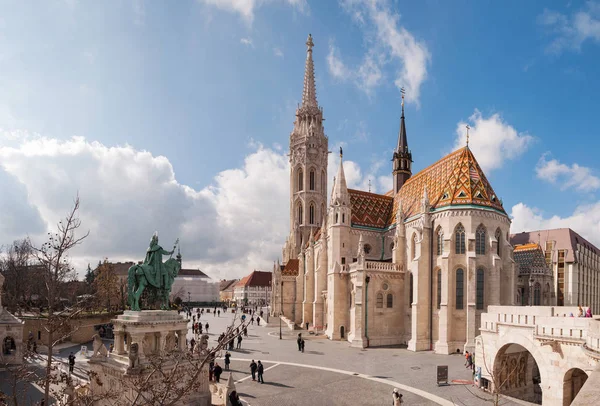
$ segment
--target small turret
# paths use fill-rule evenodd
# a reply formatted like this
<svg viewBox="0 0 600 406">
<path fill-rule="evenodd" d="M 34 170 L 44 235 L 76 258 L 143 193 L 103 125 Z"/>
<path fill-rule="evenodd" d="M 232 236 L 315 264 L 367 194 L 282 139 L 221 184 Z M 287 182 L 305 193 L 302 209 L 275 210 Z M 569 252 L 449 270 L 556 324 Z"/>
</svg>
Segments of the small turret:
<svg viewBox="0 0 600 406">
<path fill-rule="evenodd" d="M 408 147 L 405 122 L 404 109 L 404 87 L 401 91 L 402 95 L 402 107 L 400 127 L 397 146 L 394 152 L 392 162 L 393 160 L 393 171 L 394 193 L 398 193 L 403 185 L 412 175 L 411 169 L 412 159 L 412 155 Z"/>
</svg>

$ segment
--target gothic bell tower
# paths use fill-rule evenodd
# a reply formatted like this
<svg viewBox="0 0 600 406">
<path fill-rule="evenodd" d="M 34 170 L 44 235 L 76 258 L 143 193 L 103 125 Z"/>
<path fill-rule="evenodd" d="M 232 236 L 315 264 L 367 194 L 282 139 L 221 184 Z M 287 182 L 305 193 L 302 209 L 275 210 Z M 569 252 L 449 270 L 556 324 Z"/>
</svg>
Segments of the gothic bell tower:
<svg viewBox="0 0 600 406">
<path fill-rule="evenodd" d="M 405 123 L 404 108 L 404 89 L 402 89 L 402 109 L 400 127 L 398 137 L 398 143 L 393 155 L 393 172 L 394 194 L 398 193 L 400 189 L 403 185 L 411 176 L 412 155 L 408 147 Z"/>
<path fill-rule="evenodd" d="M 324 132 L 323 121 L 323 109 L 317 104 L 313 57 L 312 52 L 314 44 L 310 33 L 306 43 L 307 48 L 302 99 L 301 105 L 297 108 L 294 127 L 290 135 L 290 236 L 288 240 L 289 257 L 296 258 L 300 250 L 302 242 L 306 243 L 310 238 L 310 234 L 320 226 L 326 213 L 327 193 L 327 179 L 328 139 Z"/>
</svg>

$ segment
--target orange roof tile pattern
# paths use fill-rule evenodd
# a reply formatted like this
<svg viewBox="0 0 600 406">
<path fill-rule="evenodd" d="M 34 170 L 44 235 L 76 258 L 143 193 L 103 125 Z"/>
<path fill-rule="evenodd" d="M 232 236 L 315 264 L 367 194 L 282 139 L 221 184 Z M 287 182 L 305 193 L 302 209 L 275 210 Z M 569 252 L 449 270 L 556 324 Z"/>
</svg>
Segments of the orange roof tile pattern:
<svg viewBox="0 0 600 406">
<path fill-rule="evenodd" d="M 298 276 L 299 272 L 299 260 L 297 259 L 290 259 L 285 265 L 284 269 L 282 271 L 282 275 L 285 276 Z"/>
<path fill-rule="evenodd" d="M 514 251 L 523 251 L 541 248 L 537 243 L 530 243 L 528 244 L 518 245 L 514 247 Z"/>
<path fill-rule="evenodd" d="M 499 199 L 496 195 L 471 151 L 468 147 L 464 147 L 446 156 L 429 167 L 424 169 L 409 179 L 402 187 L 394 199 L 394 205 L 389 214 L 388 223 L 391 224 L 395 223 L 395 216 L 399 198 L 402 200 L 402 207 L 406 217 L 410 217 L 421 213 L 421 203 L 425 187 L 426 187 L 430 203 L 433 209 L 456 205 L 476 205 L 495 209 L 506 215 L 505 211 Z"/>
<path fill-rule="evenodd" d="M 352 214 L 351 223 L 353 225 L 365 226 L 377 228 L 383 228 L 387 227 L 389 218 L 392 211 L 394 198 L 390 196 L 376 194 L 352 189 L 348 189 L 351 205 Z"/>
</svg>

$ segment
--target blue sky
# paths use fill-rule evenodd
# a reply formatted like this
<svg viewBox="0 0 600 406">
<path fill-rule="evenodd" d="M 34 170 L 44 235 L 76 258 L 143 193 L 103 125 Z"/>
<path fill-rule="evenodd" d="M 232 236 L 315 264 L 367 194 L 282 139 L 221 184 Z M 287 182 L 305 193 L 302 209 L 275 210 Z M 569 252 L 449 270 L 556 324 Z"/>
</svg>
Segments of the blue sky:
<svg viewBox="0 0 600 406">
<path fill-rule="evenodd" d="M 596 72 L 600 56 L 600 2 L 471 2 L 419 1 L 204 0 L 168 2 L 56 0 L 44 2 L 0 2 L 0 186 L 9 192 L 0 197 L 0 244 L 25 235 L 40 236 L 67 210 L 78 189 L 82 199 L 82 218 L 92 233 L 89 241 L 73 255 L 77 266 L 106 257 L 125 260 L 141 255 L 155 228 L 170 242 L 179 236 L 190 266 L 199 266 L 216 276 L 243 275 L 253 268 L 267 268 L 278 256 L 287 232 L 287 142 L 301 94 L 307 33 L 313 33 L 318 99 L 326 118 L 325 128 L 332 149 L 343 144 L 350 185 L 366 189 L 369 178 L 379 193 L 390 189 L 391 152 L 396 142 L 400 107 L 399 86 L 407 87 L 406 121 L 415 170 L 422 169 L 464 143 L 464 125 L 472 126 L 471 147 L 509 214 L 514 217 L 513 230 L 570 226 L 600 245 L 600 183 L 595 152 L 599 147 L 597 116 L 600 81 Z"/>
</svg>

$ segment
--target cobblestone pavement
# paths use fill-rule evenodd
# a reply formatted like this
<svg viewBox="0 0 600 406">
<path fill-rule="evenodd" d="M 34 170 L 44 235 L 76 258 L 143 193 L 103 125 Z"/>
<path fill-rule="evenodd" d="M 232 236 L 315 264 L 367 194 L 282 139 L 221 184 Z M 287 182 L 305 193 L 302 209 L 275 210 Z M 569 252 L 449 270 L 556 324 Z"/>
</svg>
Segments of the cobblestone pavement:
<svg viewBox="0 0 600 406">
<path fill-rule="evenodd" d="M 482 405 L 483 401 L 470 392 L 482 396 L 486 395 L 470 385 L 453 384 L 439 387 L 436 382 L 436 365 L 449 365 L 449 380 L 472 380 L 472 372 L 464 367 L 464 357 L 460 355 L 437 355 L 430 352 L 413 352 L 400 348 L 371 348 L 365 349 L 351 348 L 346 341 L 334 341 L 312 336 L 302 330 L 292 333 L 283 329 L 283 339 L 279 340 L 279 319 L 271 318 L 269 326 L 250 325 L 248 329 L 249 337 L 243 340 L 242 349 L 231 351 L 233 361 L 234 379 L 240 381 L 249 375 L 249 359 L 262 360 L 266 369 L 280 362 L 303 364 L 299 366 L 281 364 L 265 372 L 265 384 L 261 385 L 246 379 L 236 384 L 244 401 L 253 406 L 278 404 L 283 405 L 328 405 L 345 404 L 378 405 L 390 403 L 394 382 L 410 388 L 399 388 L 407 405 L 422 405 L 439 404 L 443 402 L 469 406 Z M 208 321 L 210 325 L 210 346 L 214 345 L 218 336 L 234 320 L 231 313 L 216 318 L 211 313 L 202 317 L 203 325 Z M 305 353 L 298 352 L 295 339 L 300 331 L 306 341 Z M 411 389 L 427 392 L 421 396 L 411 393 Z M 324 368 L 343 371 L 351 375 L 330 370 L 314 369 L 310 367 Z M 504 399 L 505 405 L 515 404 Z M 361 377 L 352 376 L 351 373 L 359 373 Z M 427 394 L 435 395 L 432 400 Z M 223 365 L 223 358 L 218 361 Z M 225 372 L 223 378 L 229 377 Z"/>
</svg>

